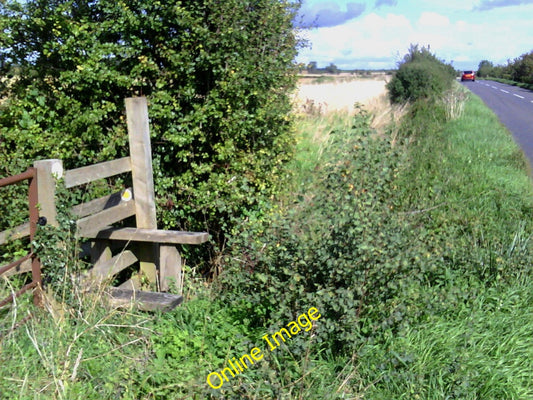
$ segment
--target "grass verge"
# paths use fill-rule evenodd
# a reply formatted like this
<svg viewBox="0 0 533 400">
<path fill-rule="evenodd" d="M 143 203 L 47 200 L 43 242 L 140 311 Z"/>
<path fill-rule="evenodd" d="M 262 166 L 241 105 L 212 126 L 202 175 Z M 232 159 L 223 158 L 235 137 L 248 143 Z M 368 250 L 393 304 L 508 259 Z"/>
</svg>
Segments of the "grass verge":
<svg viewBox="0 0 533 400">
<path fill-rule="evenodd" d="M 528 399 L 533 397 L 532 375 L 533 291 L 531 261 L 531 247 L 533 192 L 525 158 L 506 130 L 477 96 L 468 95 L 462 114 L 452 121 L 437 117 L 439 110 L 418 106 L 417 115 L 406 120 L 404 128 L 413 131 L 412 122 L 416 123 L 415 135 L 406 149 L 406 165 L 399 183 L 402 192 L 399 205 L 417 240 L 430 244 L 433 249 L 425 259 L 425 263 L 435 265 L 442 274 L 437 284 L 427 288 L 433 298 L 427 304 L 432 310 L 418 323 L 407 325 L 393 335 L 385 336 L 382 342 L 366 345 L 360 350 L 358 370 L 366 382 L 374 382 L 366 393 L 368 399 Z"/>
<path fill-rule="evenodd" d="M 490 80 L 510 85 L 516 86 L 527 89 L 532 90 L 533 90 L 533 84 L 529 84 L 515 81 L 507 79 L 499 78 L 487 77 L 483 77 L 485 78 L 478 78 L 481 79 Z"/>
</svg>

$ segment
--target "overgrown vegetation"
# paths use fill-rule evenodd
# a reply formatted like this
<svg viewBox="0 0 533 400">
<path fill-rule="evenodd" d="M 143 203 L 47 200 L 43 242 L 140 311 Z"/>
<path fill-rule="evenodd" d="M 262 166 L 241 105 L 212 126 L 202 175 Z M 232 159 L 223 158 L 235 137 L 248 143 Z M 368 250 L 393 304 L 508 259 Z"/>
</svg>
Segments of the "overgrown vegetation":
<svg viewBox="0 0 533 400">
<path fill-rule="evenodd" d="M 435 108 L 414 107 L 402 126 L 404 140 L 391 143 L 387 135 L 376 135 L 368 129 L 369 117 L 363 110 L 353 118 L 314 116 L 298 124 L 305 132 L 299 146 L 295 182 L 277 202 L 265 200 L 260 212 L 250 213 L 234 233 L 233 253 L 228 256 L 219 292 L 189 280 L 185 287 L 198 289 L 188 295 L 185 304 L 171 313 L 155 315 L 103 310 L 97 303 L 76 295 L 79 304 L 52 315 L 46 312 L 2 340 L 2 377 L 0 390 L 5 397 L 162 399 L 167 398 L 225 398 L 254 399 L 359 398 L 378 399 L 401 398 L 521 399 L 531 397 L 531 308 L 531 231 L 532 191 L 521 152 L 478 98 L 468 97 L 464 111 L 456 120 L 447 119 L 445 110 L 434 114 Z M 262 336 L 279 329 L 311 306 L 317 307 L 322 315 L 311 331 L 298 334 L 274 352 L 268 352 Z M 205 377 L 256 346 L 264 350 L 265 358 L 218 389 L 211 389 Z"/>
<path fill-rule="evenodd" d="M 354 116 L 308 116 L 298 121 L 297 155 L 288 166 L 296 171 L 277 196 L 250 190 L 251 202 L 259 206 L 240 209 L 230 230 L 231 240 L 220 266 L 222 274 L 210 288 L 189 273 L 185 305 L 167 314 L 144 314 L 131 310 L 106 310 L 96 301 L 100 296 L 75 291 L 67 305 L 50 301 L 47 311 L 37 312 L 34 320 L 13 331 L 14 315 L 3 310 L 2 338 L 0 342 L 0 396 L 10 398 L 109 399 L 223 398 L 228 399 L 394 399 L 398 398 L 523 399 L 533 397 L 531 336 L 533 331 L 532 247 L 533 191 L 523 155 L 495 117 L 480 100 L 466 93 L 459 85 L 427 88 L 418 78 L 425 68 L 448 76 L 448 68 L 427 51 L 415 49 L 405 59 L 403 93 L 415 93 L 409 112 L 401 124 L 379 134 L 370 129 L 371 116 L 359 106 Z M 263 336 L 277 331 L 314 306 L 322 316 L 307 329 L 291 336 L 274 351 L 268 351 Z M 228 362 L 256 347 L 262 350 L 265 358 L 227 380 L 219 390 L 208 386 L 207 375 L 232 365 Z M 29 305 L 18 303 L 11 311 L 27 313 Z M 216 204 L 231 214 L 222 197 Z M 277 115 L 284 129 L 289 118 Z"/>
</svg>

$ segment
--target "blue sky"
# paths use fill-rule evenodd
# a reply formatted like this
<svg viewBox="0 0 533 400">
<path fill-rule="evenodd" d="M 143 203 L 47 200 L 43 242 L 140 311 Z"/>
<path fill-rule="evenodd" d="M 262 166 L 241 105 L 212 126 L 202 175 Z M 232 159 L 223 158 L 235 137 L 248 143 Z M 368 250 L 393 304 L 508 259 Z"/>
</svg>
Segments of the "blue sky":
<svg viewBox="0 0 533 400">
<path fill-rule="evenodd" d="M 304 24 L 314 26 L 300 35 L 309 41 L 310 47 L 301 50 L 297 61 L 306 64 L 315 60 L 320 68 L 333 63 L 343 69 L 357 68 L 368 69 L 394 68 L 412 43 L 427 46 L 440 58 L 452 63 L 458 69 L 477 69 L 480 61 L 486 59 L 496 64 L 504 64 L 508 61 L 533 50 L 533 0 L 481 0 L 475 1 L 453 0 L 383 0 L 362 1 L 334 0 L 303 0 L 300 17 Z"/>
</svg>

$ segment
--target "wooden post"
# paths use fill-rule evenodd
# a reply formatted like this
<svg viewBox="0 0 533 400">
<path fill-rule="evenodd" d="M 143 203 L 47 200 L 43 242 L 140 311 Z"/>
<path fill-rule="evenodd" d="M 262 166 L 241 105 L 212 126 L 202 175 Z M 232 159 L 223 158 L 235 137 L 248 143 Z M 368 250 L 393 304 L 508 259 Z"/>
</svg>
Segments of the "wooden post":
<svg viewBox="0 0 533 400">
<path fill-rule="evenodd" d="M 57 159 L 51 159 L 47 160 L 34 161 L 34 166 L 37 170 L 38 194 L 38 201 L 40 208 L 40 216 L 47 218 L 47 224 L 58 226 L 57 217 L 57 212 L 55 202 L 56 179 L 59 179 L 63 177 L 63 165 L 61 160 Z"/>
<path fill-rule="evenodd" d="M 149 125 L 147 101 L 145 97 L 136 97 L 125 100 L 132 172 L 132 176 L 136 213 L 136 224 L 138 228 L 157 229 L 155 198 Z M 148 278 L 151 283 L 157 284 L 157 269 L 158 245 L 150 243 L 139 243 L 139 250 L 136 254 L 140 261 L 141 270 Z"/>
<path fill-rule="evenodd" d="M 173 280 L 175 281 L 178 295 L 182 295 L 183 277 L 181 256 L 175 245 L 160 244 L 160 281 L 161 291 L 168 291 Z"/>
<path fill-rule="evenodd" d="M 91 258 L 91 262 L 95 268 L 108 261 L 112 259 L 111 244 L 109 240 L 96 240 L 92 245 L 90 254 Z"/>
</svg>

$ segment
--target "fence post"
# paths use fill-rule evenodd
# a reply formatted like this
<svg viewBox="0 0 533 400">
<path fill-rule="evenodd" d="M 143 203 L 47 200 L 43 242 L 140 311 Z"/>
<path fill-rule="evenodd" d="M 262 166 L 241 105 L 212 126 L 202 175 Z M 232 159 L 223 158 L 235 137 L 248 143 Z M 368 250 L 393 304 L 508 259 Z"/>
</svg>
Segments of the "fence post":
<svg viewBox="0 0 533 400">
<path fill-rule="evenodd" d="M 34 166 L 37 170 L 38 196 L 38 202 L 40 206 L 40 216 L 46 217 L 47 223 L 53 226 L 58 226 L 55 200 L 56 180 L 63 176 L 63 165 L 62 160 L 56 159 L 50 159 L 46 160 L 34 161 Z"/>
<path fill-rule="evenodd" d="M 138 228 L 157 229 L 157 225 L 151 149 L 148 114 L 147 99 L 144 97 L 126 98 L 125 101 L 131 162 L 133 187 L 136 211 L 136 224 Z M 151 283 L 157 284 L 158 245 L 150 243 L 139 243 L 137 254 L 140 261 L 140 267 Z"/>
</svg>

